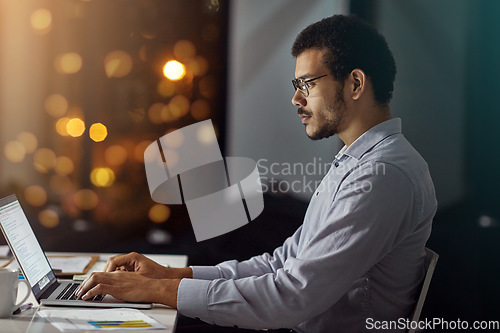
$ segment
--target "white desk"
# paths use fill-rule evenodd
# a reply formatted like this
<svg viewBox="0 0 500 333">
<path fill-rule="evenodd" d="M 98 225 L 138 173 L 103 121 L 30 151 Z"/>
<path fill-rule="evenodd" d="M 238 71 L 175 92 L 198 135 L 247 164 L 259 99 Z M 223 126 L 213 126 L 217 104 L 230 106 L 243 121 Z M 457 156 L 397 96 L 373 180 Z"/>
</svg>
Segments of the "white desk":
<svg viewBox="0 0 500 333">
<path fill-rule="evenodd" d="M 55 333 L 60 331 L 43 318 L 36 315 L 36 311 L 45 307 L 39 306 L 33 294 L 32 293 L 26 302 L 30 302 L 34 304 L 33 308 L 10 318 L 6 318 L 0 319 L 0 332 L 11 333 Z M 163 332 L 174 333 L 177 319 L 177 310 L 161 305 L 155 304 L 153 309 L 149 310 L 141 310 L 147 315 L 153 318 L 168 328 Z M 150 255 L 145 255 L 158 263 L 172 267 L 186 267 L 188 257 L 184 255 Z M 103 253 L 99 253 L 100 257 L 99 261 L 95 264 L 95 268 L 104 267 L 106 260 L 115 254 Z M 83 253 L 63 253 L 47 252 L 46 255 L 77 255 Z M 25 284 L 20 284 L 18 295 L 25 295 Z M 139 332 L 150 333 L 156 331 L 148 330 L 135 330 L 131 332 Z M 67 307 L 56 307 L 61 309 L 72 309 Z M 6 260 L 0 260 L 1 267 Z M 49 309 L 57 309 L 54 306 Z"/>
</svg>

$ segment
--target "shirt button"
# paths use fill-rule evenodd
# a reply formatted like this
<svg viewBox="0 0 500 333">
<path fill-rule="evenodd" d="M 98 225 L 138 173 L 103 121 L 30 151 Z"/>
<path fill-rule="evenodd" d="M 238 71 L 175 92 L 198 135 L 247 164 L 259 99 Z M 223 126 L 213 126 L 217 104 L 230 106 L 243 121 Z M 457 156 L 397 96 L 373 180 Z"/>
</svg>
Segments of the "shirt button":
<svg viewBox="0 0 500 333">
<path fill-rule="evenodd" d="M 235 325 L 232 327 L 237 328 L 238 328 L 238 325 Z"/>
<path fill-rule="evenodd" d="M 334 164 L 335 167 L 338 167 L 339 165 L 338 161 L 337 163 L 336 161 Z"/>
</svg>

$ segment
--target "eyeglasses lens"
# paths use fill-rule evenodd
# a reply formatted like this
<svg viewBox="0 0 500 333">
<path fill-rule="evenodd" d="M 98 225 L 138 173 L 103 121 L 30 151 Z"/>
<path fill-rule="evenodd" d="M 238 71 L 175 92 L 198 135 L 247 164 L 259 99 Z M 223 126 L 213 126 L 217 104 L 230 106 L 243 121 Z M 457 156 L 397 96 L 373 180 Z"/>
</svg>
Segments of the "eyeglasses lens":
<svg viewBox="0 0 500 333">
<path fill-rule="evenodd" d="M 292 80 L 292 82 L 295 92 L 297 89 L 306 97 L 308 96 L 308 92 L 307 85 L 305 81 L 301 79 L 295 79 L 297 80 Z"/>
</svg>

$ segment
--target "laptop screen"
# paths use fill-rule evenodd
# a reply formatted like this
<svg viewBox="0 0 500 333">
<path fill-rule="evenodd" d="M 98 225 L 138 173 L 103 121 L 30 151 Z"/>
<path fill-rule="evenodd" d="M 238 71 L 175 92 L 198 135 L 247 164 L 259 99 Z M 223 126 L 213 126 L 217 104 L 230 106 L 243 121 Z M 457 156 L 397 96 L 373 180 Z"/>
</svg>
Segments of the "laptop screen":
<svg viewBox="0 0 500 333">
<path fill-rule="evenodd" d="M 32 288 L 33 293 L 36 295 L 48 285 L 55 277 L 50 265 L 44 253 L 41 248 L 22 208 L 16 196 L 12 195 L 0 200 L 0 225 L 6 239 L 20 266 L 26 279 L 27 279 Z"/>
</svg>

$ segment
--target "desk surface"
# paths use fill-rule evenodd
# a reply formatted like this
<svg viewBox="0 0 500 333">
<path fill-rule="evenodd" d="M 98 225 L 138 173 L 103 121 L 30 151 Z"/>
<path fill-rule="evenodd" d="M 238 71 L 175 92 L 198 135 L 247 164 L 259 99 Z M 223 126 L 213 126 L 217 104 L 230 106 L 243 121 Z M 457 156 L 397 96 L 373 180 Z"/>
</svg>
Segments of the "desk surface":
<svg viewBox="0 0 500 333">
<path fill-rule="evenodd" d="M 32 293 L 26 302 L 31 302 L 34 304 L 33 308 L 10 318 L 6 318 L 0 319 L 0 332 L 21 333 L 27 332 L 32 333 L 54 333 L 60 331 L 43 318 L 36 315 L 36 312 L 43 307 L 38 305 Z M 153 318 L 167 327 L 166 332 L 174 332 L 177 318 L 177 311 L 168 307 L 159 304 L 155 304 L 153 309 L 149 310 L 141 310 L 147 315 Z M 146 256 L 158 262 L 158 263 L 172 267 L 185 267 L 187 264 L 187 256 L 181 255 L 160 255 L 156 254 L 152 255 L 146 254 Z M 103 267 L 108 258 L 114 255 L 109 253 L 99 253 L 100 257 L 99 261 L 95 265 L 96 268 Z M 65 253 L 47 252 L 46 255 L 77 255 L 83 253 Z M 25 284 L 20 284 L 18 295 L 24 295 L 26 286 Z M 131 332 L 155 332 L 150 330 L 134 330 Z M 73 307 L 57 307 L 59 309 L 76 309 Z M 0 260 L 0 266 L 4 263 Z M 57 309 L 54 306 L 49 309 Z"/>
</svg>

